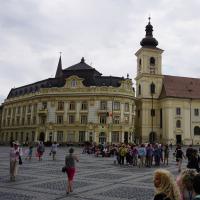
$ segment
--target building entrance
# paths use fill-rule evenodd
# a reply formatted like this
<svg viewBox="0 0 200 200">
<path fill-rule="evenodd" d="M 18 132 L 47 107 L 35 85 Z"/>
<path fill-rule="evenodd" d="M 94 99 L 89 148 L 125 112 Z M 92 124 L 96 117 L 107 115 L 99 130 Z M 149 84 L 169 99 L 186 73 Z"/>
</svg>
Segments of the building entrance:
<svg viewBox="0 0 200 200">
<path fill-rule="evenodd" d="M 106 143 L 106 136 L 105 132 L 101 132 L 99 135 L 99 144 L 103 144 Z"/>
<path fill-rule="evenodd" d="M 182 136 L 180 135 L 176 135 L 176 144 L 181 144 L 182 142 Z"/>
<path fill-rule="evenodd" d="M 128 132 L 124 132 L 124 143 L 127 144 L 128 144 Z"/>
<path fill-rule="evenodd" d="M 157 139 L 156 133 L 155 132 L 151 132 L 149 135 L 149 142 L 151 143 L 155 143 Z"/>
<path fill-rule="evenodd" d="M 40 133 L 39 141 L 40 141 L 44 142 L 45 138 L 45 133 L 43 132 Z"/>
</svg>

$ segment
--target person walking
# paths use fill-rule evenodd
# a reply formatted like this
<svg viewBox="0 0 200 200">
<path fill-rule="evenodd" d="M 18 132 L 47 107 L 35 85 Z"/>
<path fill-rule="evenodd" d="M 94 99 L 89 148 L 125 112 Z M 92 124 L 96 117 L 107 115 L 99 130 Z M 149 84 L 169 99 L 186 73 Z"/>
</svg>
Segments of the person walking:
<svg viewBox="0 0 200 200">
<path fill-rule="evenodd" d="M 185 156 L 182 150 L 180 145 L 177 145 L 177 147 L 175 151 L 176 160 L 178 167 L 178 172 L 181 172 L 182 161 L 184 157 L 185 159 Z"/>
<path fill-rule="evenodd" d="M 74 149 L 72 148 L 69 149 L 69 153 L 65 158 L 65 163 L 66 171 L 68 179 L 67 183 L 66 194 L 69 194 L 69 192 L 73 192 L 73 180 L 75 173 L 75 161 L 79 162 L 79 159 L 72 153 L 74 153 Z"/>
<path fill-rule="evenodd" d="M 60 145 L 56 143 L 58 142 L 54 142 L 51 147 L 51 150 L 50 155 L 51 153 L 54 161 L 55 159 L 56 153 L 57 151 L 57 147 Z"/>
<path fill-rule="evenodd" d="M 154 184 L 156 192 L 155 197 L 154 195 L 154 200 L 180 200 L 181 196 L 180 197 L 180 192 L 172 174 L 167 170 L 161 169 L 159 169 L 154 172 Z"/>
<path fill-rule="evenodd" d="M 45 150 L 44 145 L 42 141 L 41 140 L 38 144 L 37 148 L 37 152 L 39 160 L 40 162 L 42 160 L 42 156 Z"/>
<path fill-rule="evenodd" d="M 14 181 L 16 180 L 16 176 L 18 171 L 19 155 L 20 154 L 19 150 L 20 152 L 19 147 L 19 143 L 16 141 L 11 144 L 10 153 L 10 181 Z"/>
<path fill-rule="evenodd" d="M 168 165 L 169 155 L 169 148 L 167 143 L 164 148 L 164 166 L 165 164 Z"/>
</svg>

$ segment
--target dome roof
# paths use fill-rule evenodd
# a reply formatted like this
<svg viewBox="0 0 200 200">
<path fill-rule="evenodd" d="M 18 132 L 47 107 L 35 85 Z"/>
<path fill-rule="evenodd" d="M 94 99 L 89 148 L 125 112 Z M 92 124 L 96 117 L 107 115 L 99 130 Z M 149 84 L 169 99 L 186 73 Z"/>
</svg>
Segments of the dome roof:
<svg viewBox="0 0 200 200">
<path fill-rule="evenodd" d="M 150 22 L 150 16 L 149 18 L 149 22 L 146 27 L 145 32 L 146 30 L 146 34 L 145 38 L 142 39 L 140 43 L 141 46 L 144 47 L 156 47 L 158 45 L 158 41 L 153 37 L 153 27 Z"/>
</svg>

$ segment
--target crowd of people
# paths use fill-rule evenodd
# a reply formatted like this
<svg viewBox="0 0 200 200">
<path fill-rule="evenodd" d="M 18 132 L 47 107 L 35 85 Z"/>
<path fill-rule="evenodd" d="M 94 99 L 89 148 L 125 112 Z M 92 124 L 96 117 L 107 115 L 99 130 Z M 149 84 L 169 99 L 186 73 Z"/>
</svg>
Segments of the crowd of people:
<svg viewBox="0 0 200 200">
<path fill-rule="evenodd" d="M 131 144 L 107 145 L 101 144 L 99 145 L 93 144 L 91 145 L 86 145 L 83 149 L 82 153 L 92 154 L 97 157 L 101 155 L 103 157 L 113 157 L 114 161 L 114 164 L 134 166 L 143 167 L 150 167 L 155 166 L 159 168 L 154 172 L 153 180 L 155 188 L 155 193 L 154 200 L 196 200 L 200 199 L 200 167 L 199 169 L 200 159 L 198 150 L 191 145 L 187 148 L 185 154 L 180 145 L 177 145 L 175 149 L 172 149 L 171 145 L 153 144 L 143 144 L 139 145 Z M 28 148 L 24 151 L 18 142 L 15 141 L 11 143 L 10 156 L 10 180 L 15 182 L 18 169 L 18 165 L 22 164 L 22 157 L 25 153 L 25 159 L 30 160 L 32 159 L 34 146 L 30 144 Z M 73 180 L 75 173 L 75 161 L 79 161 L 78 157 L 74 155 L 74 149 L 70 147 L 68 155 L 66 153 L 64 166 L 61 170 L 67 174 L 66 195 L 73 191 Z M 176 179 L 167 169 L 159 169 L 163 166 L 169 165 L 169 155 L 172 154 L 177 163 L 178 172 L 181 172 Z M 45 149 L 43 142 L 39 141 L 36 146 L 36 151 L 35 155 L 38 161 L 42 161 L 42 159 Z M 56 160 L 56 153 L 59 145 L 55 141 L 51 147 L 49 155 L 52 156 L 52 160 Z M 182 170 L 182 160 L 187 158 L 187 169 Z"/>
</svg>

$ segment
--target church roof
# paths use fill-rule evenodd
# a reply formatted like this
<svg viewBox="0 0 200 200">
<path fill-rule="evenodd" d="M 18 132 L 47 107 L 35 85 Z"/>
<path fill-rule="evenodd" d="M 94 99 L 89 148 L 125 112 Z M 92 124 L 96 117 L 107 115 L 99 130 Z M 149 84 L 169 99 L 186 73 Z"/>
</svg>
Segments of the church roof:
<svg viewBox="0 0 200 200">
<path fill-rule="evenodd" d="M 160 98 L 165 98 L 169 97 L 182 98 L 196 99 L 200 99 L 200 79 L 196 78 L 182 77 L 176 76 L 164 75 L 162 91 L 161 90 Z"/>
</svg>

